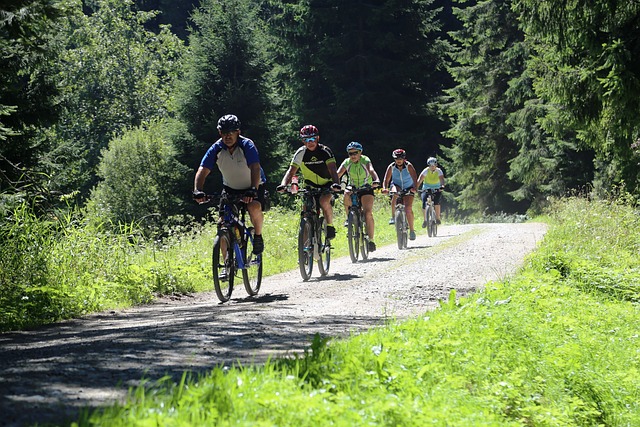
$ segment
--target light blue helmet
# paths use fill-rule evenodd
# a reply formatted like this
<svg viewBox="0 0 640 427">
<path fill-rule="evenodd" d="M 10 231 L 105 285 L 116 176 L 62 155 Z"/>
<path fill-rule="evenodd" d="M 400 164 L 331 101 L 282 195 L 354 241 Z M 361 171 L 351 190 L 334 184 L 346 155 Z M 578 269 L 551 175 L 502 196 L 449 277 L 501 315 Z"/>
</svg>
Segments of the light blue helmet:
<svg viewBox="0 0 640 427">
<path fill-rule="evenodd" d="M 359 142 L 353 141 L 349 143 L 346 148 L 347 151 L 354 149 L 359 151 L 363 151 L 363 147 L 362 146 Z"/>
</svg>

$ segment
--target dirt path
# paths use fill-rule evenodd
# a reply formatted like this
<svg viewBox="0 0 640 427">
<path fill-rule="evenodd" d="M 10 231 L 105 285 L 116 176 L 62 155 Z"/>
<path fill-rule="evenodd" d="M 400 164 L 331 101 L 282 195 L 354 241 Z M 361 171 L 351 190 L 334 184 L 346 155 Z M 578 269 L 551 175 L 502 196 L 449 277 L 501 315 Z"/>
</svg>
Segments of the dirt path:
<svg viewBox="0 0 640 427">
<path fill-rule="evenodd" d="M 394 245 L 378 248 L 369 261 L 355 265 L 347 258 L 333 259 L 329 277 L 319 280 L 316 267 L 310 282 L 302 282 L 297 270 L 264 279 L 258 298 L 247 298 L 242 287 L 237 288 L 230 303 L 220 305 L 212 292 L 174 299 L 163 299 L 152 305 L 115 312 L 106 312 L 32 331 L 0 334 L 0 425 L 21 426 L 40 422 L 63 423 L 66 418 L 74 419 L 81 407 L 104 405 L 124 397 L 129 386 L 136 385 L 144 377 L 153 380 L 167 374 L 178 378 L 185 370 L 203 371 L 219 364 L 262 362 L 270 357 L 287 355 L 307 347 L 315 333 L 339 337 L 384 323 L 387 319 L 413 316 L 435 307 L 439 299 L 447 299 L 451 289 L 455 289 L 460 297 L 474 291 L 489 281 L 503 279 L 520 266 L 525 255 L 533 249 L 547 230 L 543 223 L 525 224 L 483 224 L 440 227 L 438 238 L 428 238 L 422 229 L 416 241 L 409 242 L 409 250 L 399 251 Z"/>
</svg>

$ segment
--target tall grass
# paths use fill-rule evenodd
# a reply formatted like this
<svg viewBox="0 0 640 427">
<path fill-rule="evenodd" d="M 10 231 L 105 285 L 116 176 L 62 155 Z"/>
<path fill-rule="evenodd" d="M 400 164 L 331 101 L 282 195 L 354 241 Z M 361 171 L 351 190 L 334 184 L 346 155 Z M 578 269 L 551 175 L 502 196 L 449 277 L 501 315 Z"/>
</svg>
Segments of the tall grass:
<svg viewBox="0 0 640 427">
<path fill-rule="evenodd" d="M 160 242 L 147 239 L 137 224 L 123 224 L 114 232 L 114 228 L 89 219 L 80 211 L 62 213 L 44 218 L 36 216 L 27 204 L 21 204 L 0 222 L 0 331 L 20 329 L 76 317 L 87 313 L 149 302 L 161 294 L 198 292 L 212 289 L 210 260 L 216 228 L 214 220 L 202 225 L 194 224 L 190 231 L 174 230 Z M 297 268 L 297 256 L 290 249 L 296 247 L 299 206 L 292 209 L 277 207 L 266 213 L 264 233 L 266 245 L 264 271 L 266 276 Z M 393 227 L 387 225 L 389 210 L 387 197 L 379 197 L 376 203 L 375 214 L 378 223 L 376 240 L 381 244 L 395 239 Z M 347 255 L 346 233 L 341 231 L 345 215 L 342 203 L 336 202 L 334 223 L 339 232 L 334 244 L 334 256 Z"/>
<path fill-rule="evenodd" d="M 275 360 L 263 366 L 217 368 L 199 378 L 185 376 L 176 384 L 170 378 L 132 390 L 128 403 L 85 414 L 78 422 L 78 426 L 193 426 L 197 425 L 244 426 L 362 426 L 366 425 L 443 426 L 640 426 L 640 355 L 639 348 L 640 312 L 637 300 L 638 283 L 632 280 L 602 282 L 602 270 L 612 277 L 632 277 L 626 271 L 637 267 L 637 247 L 640 237 L 637 213 L 628 206 L 573 199 L 555 202 L 548 220 L 552 226 L 542 245 L 514 279 L 487 284 L 483 291 L 458 301 L 454 294 L 438 309 L 406 322 L 396 323 L 336 342 L 318 336 L 303 358 Z M 606 236 L 603 252 L 595 242 Z"/>
</svg>

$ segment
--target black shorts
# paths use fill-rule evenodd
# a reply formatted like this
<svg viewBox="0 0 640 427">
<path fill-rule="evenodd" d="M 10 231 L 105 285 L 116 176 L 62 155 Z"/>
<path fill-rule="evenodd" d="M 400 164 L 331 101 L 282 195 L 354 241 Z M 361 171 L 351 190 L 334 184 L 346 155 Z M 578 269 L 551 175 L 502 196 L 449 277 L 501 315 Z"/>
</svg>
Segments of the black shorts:
<svg viewBox="0 0 640 427">
<path fill-rule="evenodd" d="M 428 194 L 432 194 L 432 198 L 434 203 L 434 205 L 440 205 L 440 201 L 442 193 L 442 191 L 438 190 L 431 190 L 431 193 L 425 192 L 421 193 L 422 203 L 422 208 L 425 209 L 426 207 L 426 202 Z"/>
<path fill-rule="evenodd" d="M 256 200 L 261 203 L 262 211 L 267 211 L 269 206 L 266 199 L 266 192 L 264 184 L 261 184 L 257 189 L 257 196 Z M 236 190 L 226 186 L 223 186 L 223 191 L 228 194 L 236 196 L 240 196 L 245 194 L 249 189 L 241 190 Z"/>
</svg>

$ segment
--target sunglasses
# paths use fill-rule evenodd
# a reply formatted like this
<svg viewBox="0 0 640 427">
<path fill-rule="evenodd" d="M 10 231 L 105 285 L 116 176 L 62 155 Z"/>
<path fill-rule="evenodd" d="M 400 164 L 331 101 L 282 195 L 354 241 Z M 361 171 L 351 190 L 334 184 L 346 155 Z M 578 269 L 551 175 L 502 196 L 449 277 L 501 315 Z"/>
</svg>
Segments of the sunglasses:
<svg viewBox="0 0 640 427">
<path fill-rule="evenodd" d="M 360 153 L 358 151 L 354 151 L 352 152 L 348 152 L 348 155 L 351 156 L 355 156 Z"/>
<path fill-rule="evenodd" d="M 305 143 L 314 142 L 317 140 L 317 137 L 306 137 L 308 138 L 303 138 L 303 142 Z"/>
</svg>

